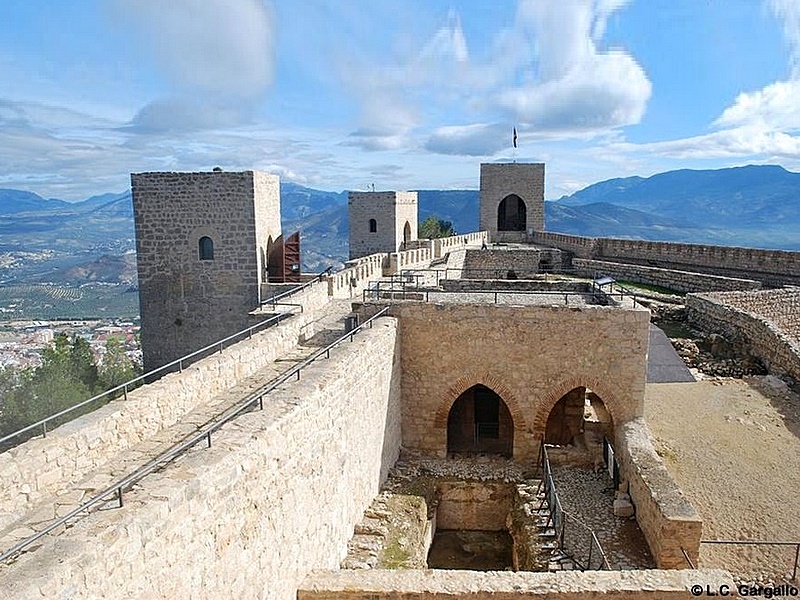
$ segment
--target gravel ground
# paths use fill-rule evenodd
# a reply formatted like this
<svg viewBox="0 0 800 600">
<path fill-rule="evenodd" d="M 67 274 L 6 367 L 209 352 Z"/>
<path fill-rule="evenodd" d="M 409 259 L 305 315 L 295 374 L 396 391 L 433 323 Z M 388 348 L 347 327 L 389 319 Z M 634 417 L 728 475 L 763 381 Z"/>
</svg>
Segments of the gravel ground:
<svg viewBox="0 0 800 600">
<path fill-rule="evenodd" d="M 656 439 L 656 448 L 671 473 L 704 520 L 703 539 L 771 540 L 800 541 L 800 396 L 792 393 L 779 378 L 768 376 L 743 379 L 708 379 L 693 383 L 653 384 L 647 386 L 645 417 Z M 700 556 L 701 566 L 726 568 L 741 581 L 782 581 L 792 572 L 795 547 L 718 546 L 702 544 Z"/>
</svg>

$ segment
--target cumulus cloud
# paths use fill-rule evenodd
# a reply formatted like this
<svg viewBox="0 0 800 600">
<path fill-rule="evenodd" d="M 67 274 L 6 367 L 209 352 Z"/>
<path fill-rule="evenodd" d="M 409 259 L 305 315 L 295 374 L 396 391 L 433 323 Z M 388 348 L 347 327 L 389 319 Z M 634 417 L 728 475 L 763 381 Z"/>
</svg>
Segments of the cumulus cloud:
<svg viewBox="0 0 800 600">
<path fill-rule="evenodd" d="M 180 128 L 201 128 L 228 124 L 233 117 L 242 122 L 256 101 L 261 98 L 272 82 L 274 65 L 274 35 L 272 15 L 266 4 L 261 0 L 116 0 L 115 7 L 121 19 L 134 24 L 142 41 L 167 80 L 172 90 L 170 98 L 157 100 L 142 108 L 132 123 L 140 131 L 152 131 L 169 123 L 168 117 L 182 104 L 205 105 L 209 108 L 184 115 L 180 120 Z M 209 111 L 220 111 L 220 116 L 209 115 Z M 176 129 L 173 125 L 162 129 Z"/>
<path fill-rule="evenodd" d="M 531 50 L 535 57 L 522 71 L 529 83 L 508 87 L 496 95 L 497 104 L 508 111 L 514 120 L 526 123 L 541 131 L 572 131 L 603 130 L 638 123 L 643 115 L 653 88 L 643 69 L 630 55 L 621 50 L 600 51 L 595 40 L 603 34 L 608 17 L 627 2 L 619 0 L 566 0 L 556 3 L 521 0 L 516 23 L 523 40 L 528 33 L 534 44 Z"/>
</svg>

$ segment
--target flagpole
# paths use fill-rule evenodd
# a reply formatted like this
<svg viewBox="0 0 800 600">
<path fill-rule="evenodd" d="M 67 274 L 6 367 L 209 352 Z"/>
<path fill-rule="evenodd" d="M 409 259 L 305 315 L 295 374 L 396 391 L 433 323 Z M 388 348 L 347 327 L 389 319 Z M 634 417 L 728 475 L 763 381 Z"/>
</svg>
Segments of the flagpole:
<svg viewBox="0 0 800 600">
<path fill-rule="evenodd" d="M 512 137 L 513 153 L 512 158 L 514 163 L 516 163 L 517 155 L 517 150 L 518 146 L 517 141 L 517 131 L 516 126 L 513 126 L 512 131 Z"/>
</svg>

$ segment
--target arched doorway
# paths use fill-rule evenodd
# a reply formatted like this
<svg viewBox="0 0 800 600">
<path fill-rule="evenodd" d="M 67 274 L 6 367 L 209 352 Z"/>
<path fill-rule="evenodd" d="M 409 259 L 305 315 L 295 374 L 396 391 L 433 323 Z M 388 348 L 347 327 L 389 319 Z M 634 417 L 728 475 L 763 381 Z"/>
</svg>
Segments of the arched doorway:
<svg viewBox="0 0 800 600">
<path fill-rule="evenodd" d="M 527 222 L 526 207 L 525 202 L 518 196 L 514 194 L 510 194 L 503 199 L 498 206 L 497 227 L 497 231 L 525 231 Z"/>
<path fill-rule="evenodd" d="M 488 387 L 481 385 L 475 385 L 462 393 L 453 404 L 448 415 L 447 432 L 447 452 L 466 453 L 492 453 L 511 457 L 513 452 L 513 421 L 507 406 L 500 396 Z"/>
<path fill-rule="evenodd" d="M 584 387 L 576 387 L 563 395 L 553 407 L 548 416 L 544 434 L 544 444 L 564 447 L 569 446 L 586 451 L 586 458 L 589 463 L 597 462 L 603 456 L 603 438 L 609 439 L 613 446 L 614 428 L 612 419 L 601 398 L 591 390 Z"/>
<path fill-rule="evenodd" d="M 406 221 L 403 232 L 403 242 L 404 248 L 407 248 L 408 243 L 411 241 L 411 231 L 410 222 Z"/>
</svg>

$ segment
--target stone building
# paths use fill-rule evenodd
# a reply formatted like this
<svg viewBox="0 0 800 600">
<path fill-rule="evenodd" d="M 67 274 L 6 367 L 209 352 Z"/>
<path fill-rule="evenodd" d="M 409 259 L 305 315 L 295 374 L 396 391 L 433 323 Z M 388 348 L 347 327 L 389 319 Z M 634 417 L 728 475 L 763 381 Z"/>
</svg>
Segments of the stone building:
<svg viewBox="0 0 800 600">
<path fill-rule="evenodd" d="M 261 284 L 267 280 L 267 258 L 271 244 L 281 235 L 279 180 L 277 176 L 256 171 L 230 172 L 187 173 L 167 172 L 140 173 L 131 175 L 135 222 L 143 355 L 145 370 L 152 370 L 245 328 L 251 323 L 249 313 L 258 308 L 261 297 Z"/>
<path fill-rule="evenodd" d="M 417 192 L 350 192 L 348 202 L 349 236 L 350 260 L 382 252 L 394 252 L 404 249 L 406 244 L 417 239 L 418 223 Z"/>
<path fill-rule="evenodd" d="M 525 242 L 533 232 L 544 230 L 544 185 L 545 165 L 541 163 L 534 164 L 522 163 L 487 163 L 480 166 L 480 201 L 479 228 L 489 232 L 491 241 L 502 242 Z"/>
</svg>

